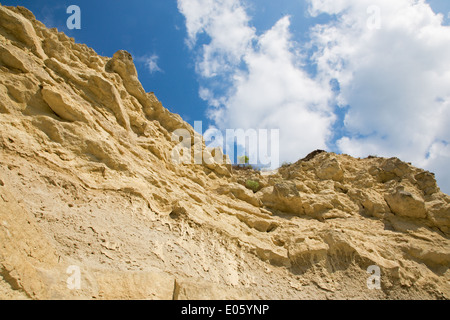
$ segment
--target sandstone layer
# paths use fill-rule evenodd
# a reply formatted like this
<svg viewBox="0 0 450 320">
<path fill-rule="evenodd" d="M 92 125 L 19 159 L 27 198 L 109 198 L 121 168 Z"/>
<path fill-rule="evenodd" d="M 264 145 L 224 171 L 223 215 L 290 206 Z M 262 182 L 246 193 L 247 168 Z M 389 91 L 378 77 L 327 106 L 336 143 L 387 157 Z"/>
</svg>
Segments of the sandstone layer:
<svg viewBox="0 0 450 320">
<path fill-rule="evenodd" d="M 450 197 L 440 191 L 433 174 L 396 159 L 376 158 L 356 159 L 349 156 L 317 151 L 297 162 L 270 173 L 234 169 L 229 166 L 205 161 L 213 156 L 205 156 L 203 164 L 178 164 L 172 161 L 172 152 L 178 143 L 171 138 L 176 129 L 185 129 L 198 139 L 191 126 L 162 106 L 154 94 L 146 92 L 140 83 L 131 55 L 121 50 L 111 58 L 101 56 L 55 29 L 48 29 L 24 7 L 0 7 L 0 299 L 409 299 L 450 299 Z M 370 289 L 367 284 L 369 266 L 377 266 L 381 271 L 379 289 Z"/>
</svg>

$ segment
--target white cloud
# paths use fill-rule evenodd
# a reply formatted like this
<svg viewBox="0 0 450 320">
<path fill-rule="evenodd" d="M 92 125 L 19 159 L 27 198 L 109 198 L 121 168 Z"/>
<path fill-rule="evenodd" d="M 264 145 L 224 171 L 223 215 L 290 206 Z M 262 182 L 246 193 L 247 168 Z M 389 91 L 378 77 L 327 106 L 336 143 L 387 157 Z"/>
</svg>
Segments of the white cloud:
<svg viewBox="0 0 450 320">
<path fill-rule="evenodd" d="M 214 81 L 208 82 L 209 88 L 201 87 L 200 97 L 209 102 L 211 109 L 207 112 L 220 129 L 280 129 L 280 149 L 281 161 L 295 161 L 316 148 L 325 148 L 330 135 L 331 126 L 335 118 L 329 107 L 329 101 L 332 96 L 328 84 L 319 83 L 309 77 L 301 68 L 302 57 L 298 52 L 298 46 L 292 38 L 290 30 L 290 20 L 288 16 L 281 18 L 270 30 L 259 36 L 255 35 L 255 30 L 248 25 L 250 21 L 241 2 L 237 0 L 219 1 L 193 0 L 178 0 L 180 11 L 185 15 L 190 45 L 193 49 L 199 33 L 204 32 L 211 38 L 210 42 L 203 45 L 197 67 L 199 73 L 206 79 L 226 82 L 229 86 L 224 90 L 214 91 Z"/>
<path fill-rule="evenodd" d="M 157 64 L 159 57 L 155 54 L 145 59 L 145 64 L 150 73 L 152 74 L 156 72 L 162 72 L 162 71 L 158 65 L 158 62 Z"/>
<path fill-rule="evenodd" d="M 222 105 L 224 104 L 224 99 L 223 97 L 219 98 L 216 98 L 213 92 L 209 89 L 205 87 L 201 87 L 199 90 L 199 96 L 202 100 L 207 101 L 208 101 L 209 105 L 213 107 L 218 108 Z"/>
<path fill-rule="evenodd" d="M 151 54 L 153 55 L 139 56 L 135 58 L 134 58 L 136 62 L 144 64 L 146 69 L 152 74 L 158 72 L 163 72 L 163 71 L 159 66 L 158 64 L 159 56 L 155 54 Z"/>
<path fill-rule="evenodd" d="M 445 192 L 450 193 L 450 179 L 446 166 L 450 159 L 450 27 L 443 25 L 444 15 L 434 13 L 425 0 L 309 0 L 311 15 L 329 14 L 331 22 L 315 26 L 310 31 L 310 43 L 302 45 L 308 48 L 316 48 L 312 59 L 317 65 L 318 74 L 313 78 L 303 70 L 304 61 L 300 46 L 292 36 L 289 16 L 283 17 L 269 30 L 259 36 L 254 28 L 241 0 L 178 0 L 179 11 L 186 17 L 189 46 L 198 53 L 197 71 L 202 77 L 201 97 L 212 105 L 208 113 L 218 128 L 280 128 L 280 161 L 294 161 L 317 148 L 325 149 L 334 143 L 342 152 L 357 156 L 377 155 L 390 157 L 395 156 L 436 173 L 439 185 Z M 333 112 L 336 103 L 347 107 L 343 127 L 345 134 L 336 141 L 331 141 L 336 116 Z M 334 78 L 338 81 L 340 90 L 336 96 L 329 84 Z"/>
<path fill-rule="evenodd" d="M 178 0 L 178 5 L 179 11 L 186 17 L 186 26 L 188 34 L 188 45 L 193 48 L 199 35 L 204 34 L 208 35 L 211 39 L 210 43 L 202 45 L 202 55 L 197 65 L 197 69 L 200 74 L 205 77 L 213 77 L 221 73 L 228 71 L 232 71 L 232 68 L 240 63 L 242 57 L 250 47 L 252 41 L 255 36 L 255 29 L 249 26 L 249 19 L 244 8 L 239 0 Z"/>
<path fill-rule="evenodd" d="M 278 21 L 274 27 L 259 37 L 256 48 L 245 56 L 244 60 L 248 71 L 239 73 L 235 78 L 232 88 L 225 104 L 225 114 L 219 113 L 215 120 L 221 127 L 256 128 L 280 128 L 280 153 L 282 160 L 295 161 L 312 150 L 319 148 L 325 148 L 334 116 L 328 106 L 328 101 L 331 97 L 331 93 L 327 85 L 320 84 L 312 79 L 302 70 L 298 67 L 298 63 L 301 59 L 295 52 L 289 30 L 290 22 L 287 16 Z"/>
<path fill-rule="evenodd" d="M 385 156 L 395 156 L 419 166 L 423 166 L 437 174 L 438 182 L 446 192 L 450 194 L 450 181 L 444 163 L 450 163 L 450 155 L 438 141 L 450 142 L 450 57 L 450 28 L 442 25 L 443 16 L 434 13 L 425 1 L 399 0 L 394 1 L 382 0 L 311 0 L 310 12 L 314 15 L 325 13 L 338 15 L 336 21 L 323 26 L 316 26 L 312 33 L 312 42 L 319 47 L 315 57 L 318 64 L 320 73 L 323 78 L 336 78 L 339 82 L 341 90 L 338 100 L 342 105 L 349 105 L 344 124 L 349 134 L 336 143 L 343 152 L 358 156 L 373 154 Z M 378 6 L 380 14 L 379 29 L 368 28 L 368 19 L 372 18 L 366 9 L 371 6 Z M 428 159 L 431 154 L 434 158 Z"/>
</svg>

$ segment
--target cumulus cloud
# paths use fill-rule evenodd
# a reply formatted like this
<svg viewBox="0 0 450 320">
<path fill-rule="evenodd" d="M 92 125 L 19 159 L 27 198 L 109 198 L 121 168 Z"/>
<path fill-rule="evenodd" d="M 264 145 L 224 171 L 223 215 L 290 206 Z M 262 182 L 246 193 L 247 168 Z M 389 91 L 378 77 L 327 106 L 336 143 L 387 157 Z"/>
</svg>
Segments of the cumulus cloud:
<svg viewBox="0 0 450 320">
<path fill-rule="evenodd" d="M 395 156 L 436 173 L 439 185 L 445 192 L 450 193 L 450 179 L 447 168 L 450 157 L 450 27 L 443 25 L 444 16 L 433 12 L 425 0 L 308 0 L 310 18 L 325 14 L 329 16 L 329 22 L 313 26 L 309 31 L 310 42 L 300 44 L 292 37 L 290 16 L 283 17 L 269 30 L 259 34 L 252 25 L 242 0 L 178 0 L 179 11 L 185 16 L 188 34 L 187 43 L 197 54 L 197 71 L 201 77 L 200 97 L 210 103 L 208 114 L 218 128 L 276 128 L 280 129 L 280 161 L 295 161 L 317 147 L 363 157 L 368 155 Z M 306 73 L 304 65 L 312 62 L 317 69 L 317 74 Z M 309 49 L 312 56 L 306 62 L 303 49 Z M 343 121 L 339 123 L 337 114 L 343 115 Z"/>
<path fill-rule="evenodd" d="M 319 83 L 311 78 L 298 66 L 301 59 L 296 53 L 289 29 L 290 23 L 289 17 L 283 17 L 272 28 L 260 36 L 255 49 L 244 57 L 247 71 L 236 75 L 232 89 L 225 103 L 225 114 L 219 113 L 215 120 L 222 126 L 233 126 L 241 128 L 280 128 L 280 154 L 283 161 L 296 161 L 302 156 L 317 148 L 325 148 L 326 144 L 334 118 L 328 103 L 331 95 L 328 85 Z"/>
<path fill-rule="evenodd" d="M 231 71 L 240 61 L 242 57 L 250 47 L 252 40 L 255 36 L 255 30 L 249 24 L 250 19 L 247 14 L 244 7 L 239 0 L 178 0 L 178 7 L 180 12 L 185 16 L 188 35 L 187 43 L 192 49 L 195 45 L 199 35 L 206 35 L 210 37 L 210 43 L 202 45 L 202 55 L 197 64 L 197 70 L 203 77 L 212 77 L 224 72 Z"/>
<path fill-rule="evenodd" d="M 329 105 L 332 94 L 328 83 L 320 83 L 311 78 L 301 67 L 303 57 L 299 52 L 299 46 L 294 40 L 290 31 L 290 16 L 284 16 L 269 30 L 258 36 L 253 28 L 249 27 L 249 19 L 241 2 L 237 0 L 219 1 L 193 0 L 178 0 L 180 11 L 185 15 L 189 42 L 193 46 L 199 34 L 204 32 L 211 38 L 210 42 L 201 46 L 200 57 L 197 65 L 199 73 L 206 78 L 213 78 L 209 88 L 203 87 L 200 91 L 200 97 L 208 102 L 212 108 L 207 113 L 220 129 L 279 129 L 280 140 L 279 144 L 281 161 L 295 161 L 316 148 L 325 148 L 330 135 L 330 129 L 335 118 Z M 214 89 L 214 79 L 228 83 L 227 89 L 218 92 Z"/>
<path fill-rule="evenodd" d="M 336 141 L 340 151 L 356 156 L 366 156 L 373 153 L 382 156 L 395 156 L 435 172 L 443 190 L 450 194 L 450 183 L 447 166 L 450 161 L 447 144 L 450 140 L 450 54 L 450 28 L 442 24 L 444 16 L 434 13 L 425 1 L 400 0 L 396 1 L 378 0 L 310 0 L 310 14 L 315 15 L 323 13 L 337 16 L 336 20 L 325 25 L 318 25 L 311 32 L 312 42 L 318 49 L 314 56 L 321 77 L 338 79 L 340 90 L 337 103 L 348 108 L 343 124 L 348 134 Z"/>
</svg>

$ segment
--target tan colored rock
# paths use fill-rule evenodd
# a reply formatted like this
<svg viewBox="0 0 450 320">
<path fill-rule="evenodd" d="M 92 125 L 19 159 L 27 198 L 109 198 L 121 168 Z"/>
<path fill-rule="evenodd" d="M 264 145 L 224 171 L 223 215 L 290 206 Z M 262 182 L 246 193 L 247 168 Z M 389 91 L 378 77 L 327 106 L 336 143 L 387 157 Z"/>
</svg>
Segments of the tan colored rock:
<svg viewBox="0 0 450 320">
<path fill-rule="evenodd" d="M 328 158 L 316 169 L 316 173 L 318 178 L 324 180 L 329 180 L 342 181 L 343 177 L 343 172 L 339 164 L 339 161 L 335 158 Z"/>
<path fill-rule="evenodd" d="M 386 201 L 394 214 L 401 216 L 415 218 L 427 218 L 427 212 L 425 206 L 425 202 L 419 196 L 407 191 L 403 190 L 396 190 L 393 194 L 389 194 L 385 196 Z"/>
<path fill-rule="evenodd" d="M 64 93 L 54 89 L 54 88 L 48 86 L 44 86 L 41 93 L 44 100 L 49 106 L 58 116 L 64 120 L 72 122 L 77 121 L 81 121 L 87 123 L 91 123 L 92 121 L 91 117 L 86 111 L 79 107 L 79 103 L 77 103 Z"/>
<path fill-rule="evenodd" d="M 432 221 L 434 225 L 447 234 L 450 233 L 450 200 L 448 196 L 443 199 L 431 201 L 426 203 L 428 218 Z"/>
<path fill-rule="evenodd" d="M 141 84 L 138 79 L 138 75 L 131 54 L 123 50 L 120 50 L 114 54 L 113 58 L 108 62 L 107 68 L 109 67 L 113 71 L 118 73 L 121 77 L 124 83 L 125 88 L 130 94 L 134 96 L 139 100 L 141 104 L 148 99 L 144 90 Z"/>
<path fill-rule="evenodd" d="M 231 192 L 236 198 L 241 200 L 247 202 L 256 207 L 260 207 L 261 205 L 261 200 L 256 197 L 253 191 L 250 190 L 241 185 L 237 184 L 233 184 L 229 186 L 229 192 Z"/>
<path fill-rule="evenodd" d="M 11 45 L 4 44 L 0 44 L 0 64 L 10 69 L 19 71 L 25 73 L 30 72 L 32 68 L 29 57 L 21 50 Z"/>
<path fill-rule="evenodd" d="M 391 212 L 389 207 L 383 195 L 374 190 L 368 188 L 364 190 L 351 188 L 346 193 L 351 200 L 352 201 L 359 206 L 360 213 L 379 218 L 384 218 L 385 214 Z"/>
<path fill-rule="evenodd" d="M 57 254 L 53 247 L 49 242 L 47 238 L 43 237 L 42 232 L 29 212 L 18 204 L 16 200 L 7 190 L 8 185 L 2 182 L 0 188 L 0 273 L 4 281 L 10 286 L 10 290 L 18 291 L 29 298 L 47 299 L 51 297 L 51 293 L 42 276 L 40 270 L 50 270 L 56 267 L 57 261 Z"/>
<path fill-rule="evenodd" d="M 130 300 L 173 300 L 175 279 L 172 277 L 163 273 L 135 272 L 118 272 L 114 273 L 104 272 L 98 272 L 96 280 L 98 288 L 98 296 L 100 299 L 109 300 L 125 299 Z"/>
<path fill-rule="evenodd" d="M 7 9 L 6 7 L 0 6 L 0 18 L 2 27 L 8 32 L 4 35 L 13 40 L 17 40 L 26 47 L 31 49 L 33 53 L 37 55 L 40 59 L 44 59 L 47 57 L 43 51 L 40 43 L 41 41 L 37 36 L 34 28 L 32 22 L 22 15 Z"/>
<path fill-rule="evenodd" d="M 434 174 L 431 173 L 426 171 L 424 171 L 415 175 L 415 178 L 417 182 L 418 186 L 423 192 L 425 196 L 427 196 L 438 192 L 439 191 Z"/>
<path fill-rule="evenodd" d="M 306 239 L 300 239 L 295 241 L 297 242 L 289 247 L 289 256 L 292 262 L 297 265 L 302 266 L 310 266 L 319 263 L 327 258 L 329 247 L 323 240 L 319 240 L 313 239 L 307 237 Z"/>
<path fill-rule="evenodd" d="M 254 298 L 250 290 L 242 289 L 231 288 L 226 286 L 221 286 L 215 285 L 211 283 L 207 283 L 199 281 L 193 281 L 185 280 L 183 281 L 177 281 L 174 296 L 174 300 L 243 300 L 253 300 Z"/>
<path fill-rule="evenodd" d="M 379 167 L 372 167 L 369 172 L 376 177 L 379 182 L 384 183 L 392 180 L 396 180 L 398 181 L 402 179 L 406 175 L 409 170 L 408 165 L 397 158 L 392 158 L 390 159 L 384 159 L 379 165 Z"/>
<path fill-rule="evenodd" d="M 278 183 L 271 187 L 267 187 L 260 191 L 259 196 L 261 201 L 263 205 L 271 209 L 289 213 L 299 215 L 305 214 L 304 213 L 302 198 L 296 187 L 294 183 L 288 181 L 284 182 Z"/>
</svg>

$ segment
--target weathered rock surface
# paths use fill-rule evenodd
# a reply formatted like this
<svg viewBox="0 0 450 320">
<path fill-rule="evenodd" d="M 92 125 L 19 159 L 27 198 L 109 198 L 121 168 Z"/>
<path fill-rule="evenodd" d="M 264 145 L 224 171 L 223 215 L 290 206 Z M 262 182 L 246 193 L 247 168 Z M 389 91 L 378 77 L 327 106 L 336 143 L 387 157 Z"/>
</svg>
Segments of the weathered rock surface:
<svg viewBox="0 0 450 320">
<path fill-rule="evenodd" d="M 416 168 L 397 159 L 370 158 L 360 159 L 324 152 L 315 152 L 294 164 L 285 166 L 268 175 L 250 170 L 235 171 L 229 164 L 214 163 L 212 153 L 206 152 L 201 165 L 173 163 L 170 155 L 179 141 L 173 141 L 172 132 L 184 128 L 194 137 L 192 127 L 162 106 L 153 93 L 146 93 L 140 82 L 130 54 L 121 50 L 111 58 L 98 56 L 95 52 L 54 29 L 48 30 L 26 8 L 0 7 L 0 299 L 417 299 L 450 299 L 450 197 L 440 191 L 432 173 Z M 373 264 L 381 268 L 381 290 L 367 288 L 367 268 Z M 259 187 L 248 190 L 250 180 Z"/>
</svg>

